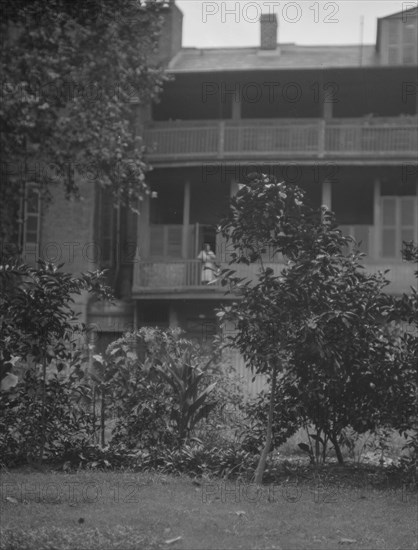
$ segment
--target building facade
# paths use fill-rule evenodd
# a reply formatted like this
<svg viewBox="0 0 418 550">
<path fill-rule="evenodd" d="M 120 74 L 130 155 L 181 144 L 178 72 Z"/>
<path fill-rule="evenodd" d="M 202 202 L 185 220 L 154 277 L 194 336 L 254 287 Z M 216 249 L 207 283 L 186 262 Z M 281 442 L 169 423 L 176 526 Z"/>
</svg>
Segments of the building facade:
<svg viewBox="0 0 418 550">
<path fill-rule="evenodd" d="M 84 202 L 67 204 L 59 198 L 42 219 L 36 199 L 27 202 L 25 240 L 45 250 L 46 244 L 58 241 L 65 268 L 75 272 L 100 266 L 107 268 L 118 298 L 114 305 L 83 299 L 78 305 L 100 349 L 126 329 L 148 325 L 183 328 L 191 337 L 209 342 L 217 331 L 215 309 L 228 298 L 220 284 L 202 281 L 202 263 L 198 256 L 204 243 L 209 243 L 220 266 L 228 263 L 228 250 L 215 229 L 239 183 L 244 183 L 251 172 L 264 172 L 304 188 L 312 206 L 326 205 L 335 212 L 342 231 L 358 240 L 366 254 L 365 267 L 370 271 L 390 269 L 388 291 L 399 294 L 414 286 L 413 267 L 401 260 L 402 241 L 418 240 L 417 9 L 413 9 L 379 19 L 375 45 L 342 46 L 303 46 L 277 42 L 278 22 L 274 15 L 260 17 L 260 48 L 181 49 L 182 16 L 178 7 L 171 5 L 160 53 L 173 77 L 164 87 L 160 102 L 142 111 L 138 124 L 153 170 L 148 174 L 152 194 L 140 204 L 140 215 L 115 207 L 112 200 L 97 186 L 83 182 L 81 190 Z M 239 268 L 250 277 L 256 266 Z M 63 256 L 63 243 L 68 243 Z"/>
</svg>

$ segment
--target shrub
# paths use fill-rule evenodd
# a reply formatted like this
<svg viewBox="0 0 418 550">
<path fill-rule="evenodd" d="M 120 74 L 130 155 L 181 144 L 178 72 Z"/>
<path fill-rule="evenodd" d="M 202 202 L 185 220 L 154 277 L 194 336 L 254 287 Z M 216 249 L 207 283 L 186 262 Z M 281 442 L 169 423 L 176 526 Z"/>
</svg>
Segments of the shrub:
<svg viewBox="0 0 418 550">
<path fill-rule="evenodd" d="M 239 477 L 250 478 L 257 460 L 250 452 L 245 451 L 238 445 L 231 443 L 223 447 L 212 447 L 206 446 L 201 442 L 196 440 L 177 448 L 171 449 L 167 448 L 163 449 L 156 449 L 146 457 L 146 467 L 149 469 L 156 469 L 164 473 L 178 474 L 183 473 L 196 476 L 211 476 L 227 478 L 235 478 Z"/>
<path fill-rule="evenodd" d="M 292 386 L 284 375 L 276 387 L 275 404 L 273 420 L 273 431 L 270 452 L 284 443 L 289 438 L 296 433 L 301 424 L 297 397 L 292 390 Z M 270 399 L 270 392 L 262 391 L 255 400 L 249 402 L 246 407 L 246 427 L 242 434 L 242 445 L 243 449 L 254 453 L 260 453 L 265 443 L 265 427 L 267 422 Z"/>
<path fill-rule="evenodd" d="M 87 411 L 80 401 L 81 397 L 89 398 L 90 386 L 77 380 L 72 377 L 62 381 L 55 375 L 49 378 L 46 382 L 44 391 L 42 376 L 32 369 L 27 371 L 17 385 L 7 391 L 0 392 L 0 449 L 5 465 L 10 466 L 36 461 L 39 455 L 39 449 L 43 446 L 45 459 L 53 461 L 65 459 L 65 455 L 72 449 L 82 447 L 89 442 L 93 434 L 93 425 L 91 412 Z"/>
<path fill-rule="evenodd" d="M 110 410 L 118 420 L 113 431 L 112 444 L 124 444 L 129 448 L 150 449 L 159 446 L 172 446 L 189 440 L 193 431 L 199 422 L 208 416 L 217 403 L 210 397 L 216 383 L 210 381 L 208 373 L 213 359 L 204 355 L 198 346 L 183 338 L 179 330 L 163 330 L 155 328 L 141 328 L 140 330 L 127 334 L 110 345 L 106 351 L 105 357 L 95 356 L 95 379 L 107 393 Z"/>
<path fill-rule="evenodd" d="M 222 447 L 238 440 L 246 422 L 245 413 L 245 397 L 243 391 L 243 387 L 233 368 L 220 361 L 214 363 L 209 375 L 208 381 L 216 383 L 211 395 L 216 404 L 207 417 L 204 422 L 200 423 L 195 433 L 205 446 Z"/>
<path fill-rule="evenodd" d="M 9 421 L 2 424 L 2 438 L 10 460 L 12 449 L 18 462 L 25 455 L 41 464 L 44 456 L 55 456 L 61 443 L 57 426 L 66 427 L 70 433 L 75 433 L 77 422 L 82 424 L 83 415 L 69 412 L 73 383 L 77 387 L 78 381 L 83 375 L 82 369 L 83 359 L 78 349 L 78 342 L 85 332 L 85 327 L 78 322 L 78 316 L 72 307 L 74 296 L 86 291 L 104 297 L 110 297 L 110 291 L 103 283 L 103 272 L 81 274 L 78 278 L 61 271 L 59 266 L 39 260 L 37 269 L 15 259 L 0 261 L 0 333 L 0 380 L 9 377 L 16 379 L 16 364 L 24 362 L 31 365 L 27 377 L 16 391 L 8 391 L 10 384 L 1 384 L 7 394 L 1 396 L 2 408 Z M 59 378 L 47 380 L 47 373 L 54 367 L 58 372 L 68 370 L 74 373 L 61 388 Z"/>
</svg>

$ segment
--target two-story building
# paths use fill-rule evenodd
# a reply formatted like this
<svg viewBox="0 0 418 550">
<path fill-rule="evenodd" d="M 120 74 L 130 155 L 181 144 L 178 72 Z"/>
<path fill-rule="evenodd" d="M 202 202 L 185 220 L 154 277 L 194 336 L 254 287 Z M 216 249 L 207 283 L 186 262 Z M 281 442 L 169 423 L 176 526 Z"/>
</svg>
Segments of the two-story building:
<svg viewBox="0 0 418 550">
<path fill-rule="evenodd" d="M 412 266 L 401 260 L 402 241 L 418 239 L 417 84 L 417 8 L 378 19 L 376 44 L 368 45 L 302 46 L 277 41 L 279 23 L 273 14 L 260 17 L 260 47 L 199 49 L 181 47 L 182 15 L 177 6 L 171 5 L 164 36 L 164 50 L 172 80 L 165 85 L 160 102 L 143 111 L 138 126 L 147 148 L 147 156 L 154 169 L 148 174 L 152 194 L 141 203 L 140 216 L 114 206 L 112 199 L 98 189 L 86 189 L 90 197 L 65 225 L 59 223 L 60 216 L 49 210 L 50 222 L 38 227 L 37 239 L 79 237 L 100 246 L 99 261 L 88 248 L 75 270 L 99 264 L 108 268 L 119 299 L 114 305 L 86 301 L 81 305 L 87 322 L 98 332 L 98 347 L 102 347 L 126 328 L 150 325 L 182 327 L 190 336 L 209 340 L 216 330 L 215 310 L 226 297 L 221 285 L 202 282 L 199 253 L 204 242 L 210 244 L 220 264 L 228 263 L 227 249 L 215 230 L 239 182 L 245 182 L 249 173 L 260 171 L 303 187 L 313 206 L 326 205 L 334 211 L 343 231 L 357 239 L 366 255 L 365 266 L 370 271 L 390 269 L 388 291 L 399 294 L 415 284 Z M 249 276 L 256 266 L 241 267 Z M 27 224 L 32 223 L 33 212 L 27 211 Z M 61 211 L 75 206 L 60 204 Z"/>
</svg>

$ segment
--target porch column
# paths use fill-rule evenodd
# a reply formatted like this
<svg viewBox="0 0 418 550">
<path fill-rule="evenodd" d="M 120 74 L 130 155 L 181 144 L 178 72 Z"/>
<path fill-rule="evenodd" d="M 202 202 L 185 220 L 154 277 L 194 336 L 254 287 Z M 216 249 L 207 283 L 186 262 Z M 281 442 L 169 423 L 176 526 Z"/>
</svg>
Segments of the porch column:
<svg viewBox="0 0 418 550">
<path fill-rule="evenodd" d="M 324 72 L 322 72 L 320 81 L 318 84 L 319 88 L 318 93 L 322 107 L 322 111 L 321 116 L 325 119 L 331 119 L 333 116 L 333 104 L 337 98 L 334 99 L 335 90 L 334 87 L 334 83 L 328 81 L 324 81 Z"/>
<path fill-rule="evenodd" d="M 232 120 L 240 120 L 241 118 L 241 99 L 240 94 L 237 90 L 232 99 Z"/>
<path fill-rule="evenodd" d="M 186 181 L 184 185 L 183 215 L 182 241 L 182 258 L 187 260 L 188 254 L 188 246 L 190 218 L 190 181 Z"/>
<path fill-rule="evenodd" d="M 137 243 L 138 249 L 136 254 L 140 260 L 144 259 L 149 257 L 150 251 L 150 197 L 146 194 L 140 204 L 140 210 L 138 224 Z"/>
<path fill-rule="evenodd" d="M 332 94 L 326 93 L 324 93 L 323 98 L 323 112 L 322 114 L 323 118 L 327 120 L 332 118 L 333 116 L 333 111 Z"/>
<path fill-rule="evenodd" d="M 171 303 L 170 302 L 169 309 L 169 328 L 177 328 L 179 325 L 178 314 L 173 304 Z"/>
<path fill-rule="evenodd" d="M 333 116 L 333 89 L 332 84 L 328 83 L 324 83 L 324 77 L 323 72 L 320 84 L 319 95 L 321 103 L 321 113 L 322 119 L 319 126 L 319 145 L 318 149 L 320 159 L 324 156 L 326 152 L 326 145 L 327 123 Z"/>
<path fill-rule="evenodd" d="M 232 179 L 230 183 L 230 197 L 232 198 L 238 191 L 238 182 L 234 179 Z"/>
<path fill-rule="evenodd" d="M 380 239 L 382 218 L 381 217 L 381 187 L 379 178 L 375 178 L 374 183 L 374 190 L 373 225 L 373 232 L 372 247 L 371 256 L 376 259 L 380 257 L 381 253 L 381 243 Z"/>
<path fill-rule="evenodd" d="M 218 261 L 223 262 L 229 262 L 231 258 L 231 254 L 232 250 L 230 246 L 228 248 L 227 239 L 219 233 L 217 235 L 217 250 L 216 252 Z M 234 197 L 238 191 L 238 183 L 236 179 L 232 177 L 230 184 L 230 198 Z"/>
<path fill-rule="evenodd" d="M 322 183 L 322 205 L 327 206 L 327 208 L 331 210 L 332 208 L 332 194 L 331 183 L 329 180 L 325 179 Z"/>
</svg>

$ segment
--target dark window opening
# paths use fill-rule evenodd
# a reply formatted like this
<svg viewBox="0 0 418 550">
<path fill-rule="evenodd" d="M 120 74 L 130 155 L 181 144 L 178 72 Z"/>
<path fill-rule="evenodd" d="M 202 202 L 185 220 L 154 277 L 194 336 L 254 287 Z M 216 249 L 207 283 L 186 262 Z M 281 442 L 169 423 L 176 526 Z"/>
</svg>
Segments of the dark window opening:
<svg viewBox="0 0 418 550">
<path fill-rule="evenodd" d="M 183 218 L 184 186 L 182 182 L 165 182 L 164 184 L 160 183 L 156 183 L 152 185 L 152 191 L 157 193 L 156 197 L 151 199 L 150 216 L 151 224 L 183 224 Z"/>
<path fill-rule="evenodd" d="M 97 353 L 104 354 L 111 343 L 117 340 L 122 337 L 122 332 L 109 332 L 101 331 L 94 334 L 95 346 L 95 352 Z"/>
<path fill-rule="evenodd" d="M 374 207 L 374 191 L 373 182 L 356 182 L 342 182 L 332 186 L 332 209 L 335 213 L 337 222 L 342 225 L 373 225 L 374 221 L 373 217 Z"/>
<path fill-rule="evenodd" d="M 381 184 L 381 196 L 411 196 L 416 195 L 416 183 L 413 181 L 406 182 L 382 181 Z"/>
<path fill-rule="evenodd" d="M 169 304 L 165 302 L 153 302 L 147 303 L 140 304 L 141 324 L 145 325 L 158 326 L 168 325 L 169 319 Z"/>
</svg>

